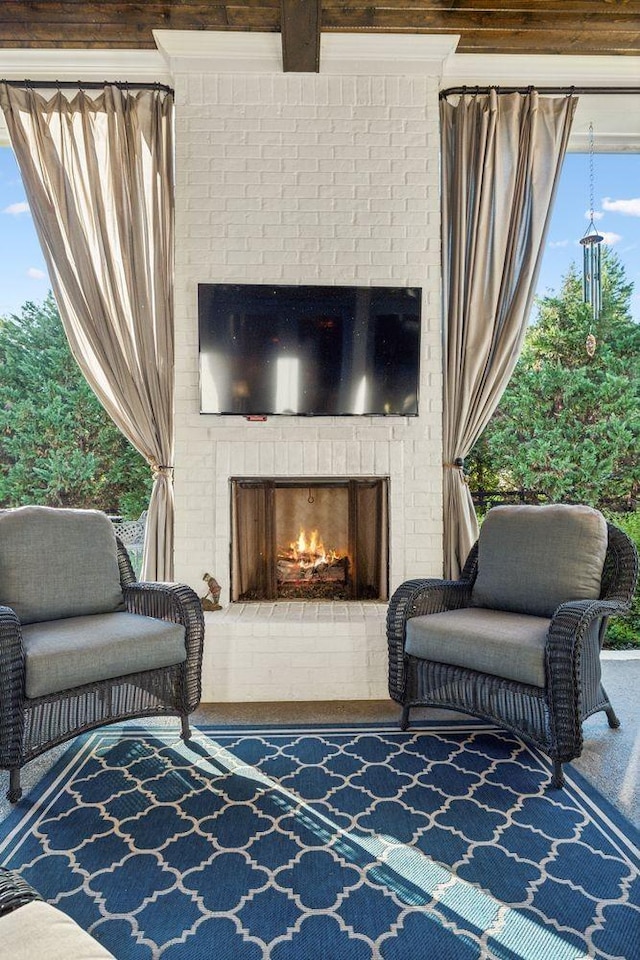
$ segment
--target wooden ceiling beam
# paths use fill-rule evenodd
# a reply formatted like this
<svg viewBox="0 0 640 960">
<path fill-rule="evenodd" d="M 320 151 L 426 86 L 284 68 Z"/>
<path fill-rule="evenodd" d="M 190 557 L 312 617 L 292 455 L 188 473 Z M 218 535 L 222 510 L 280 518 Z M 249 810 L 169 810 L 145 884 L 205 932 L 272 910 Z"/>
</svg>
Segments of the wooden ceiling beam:
<svg viewBox="0 0 640 960">
<path fill-rule="evenodd" d="M 599 15 L 605 21 L 610 17 L 620 14 L 630 18 L 636 18 L 640 12 L 640 0 L 510 0 L 506 2 L 501 0 L 444 0 L 323 0 L 323 10 L 329 7 L 403 9 L 411 11 L 417 20 L 424 13 L 438 13 L 444 18 L 466 12 L 493 13 L 501 17 L 529 13 L 542 17 L 563 12 L 577 14 L 589 13 Z"/>
<path fill-rule="evenodd" d="M 321 0 L 281 0 L 282 59 L 284 72 L 301 72 L 318 73 L 320 68 L 321 4 Z"/>
<path fill-rule="evenodd" d="M 323 29 L 333 27 L 347 29 L 351 25 L 368 25 L 383 28 L 419 28 L 425 31 L 448 31 L 454 33 L 463 33 L 467 31 L 481 31 L 507 33 L 518 31 L 538 32 L 573 29 L 578 34 L 582 32 L 599 32 L 606 36 L 631 30 L 636 31 L 640 23 L 639 16 L 626 15 L 617 8 L 606 17 L 603 12 L 566 10 L 550 12 L 532 11 L 486 12 L 475 10 L 463 10 L 458 7 L 447 12 L 416 9 L 405 0 L 392 7 L 388 2 L 362 4 L 344 3 L 339 0 L 326 0 L 323 4 Z"/>
<path fill-rule="evenodd" d="M 154 49 L 153 29 L 282 32 L 284 70 L 318 72 L 320 32 L 378 32 L 420 34 L 458 34 L 462 37 L 457 48 L 459 53 L 636 55 L 640 54 L 640 0 L 441 0 L 153 0 L 130 2 L 123 0 L 62 0 L 0 0 L 0 47 Z"/>
</svg>

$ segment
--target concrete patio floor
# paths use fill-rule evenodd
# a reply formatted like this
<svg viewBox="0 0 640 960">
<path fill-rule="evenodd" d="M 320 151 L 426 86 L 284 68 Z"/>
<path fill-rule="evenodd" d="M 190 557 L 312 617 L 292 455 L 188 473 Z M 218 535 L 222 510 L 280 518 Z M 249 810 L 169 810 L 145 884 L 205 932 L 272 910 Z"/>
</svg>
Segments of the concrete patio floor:
<svg viewBox="0 0 640 960">
<path fill-rule="evenodd" d="M 640 651 L 606 652 L 602 656 L 603 682 L 621 722 L 620 729 L 610 730 L 604 712 L 589 718 L 584 725 L 584 749 L 581 757 L 573 761 L 573 766 L 636 827 L 640 827 L 640 711 L 638 707 L 638 691 L 640 687 Z M 193 714 L 191 723 L 251 724 L 288 723 L 339 723 L 393 721 L 399 718 L 399 708 L 393 701 L 359 701 L 203 704 Z M 28 803 L 28 793 L 66 748 L 65 744 L 28 764 L 22 772 L 22 786 Z M 0 816 L 3 820 L 11 808 L 5 796 L 8 785 L 8 773 L 3 771 L 0 786 Z M 426 710 L 421 713 L 416 711 L 416 719 L 420 716 L 442 719 L 455 717 L 452 712 Z M 177 722 L 172 718 L 167 718 L 162 722 L 172 726 Z"/>
</svg>

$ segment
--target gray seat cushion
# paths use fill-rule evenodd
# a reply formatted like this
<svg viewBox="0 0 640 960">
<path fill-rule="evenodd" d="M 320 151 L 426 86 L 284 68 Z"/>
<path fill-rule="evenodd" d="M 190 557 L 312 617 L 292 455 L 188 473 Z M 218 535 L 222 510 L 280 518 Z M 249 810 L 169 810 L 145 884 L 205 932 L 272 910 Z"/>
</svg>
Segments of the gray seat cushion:
<svg viewBox="0 0 640 960">
<path fill-rule="evenodd" d="M 25 653 L 26 694 L 29 699 L 123 675 L 163 667 L 182 662 L 186 659 L 185 632 L 183 625 L 125 612 L 103 614 L 29 624 L 22 628 Z"/>
<path fill-rule="evenodd" d="M 414 657 L 463 667 L 480 672 L 539 687 L 545 687 L 545 646 L 550 620 L 546 618 L 478 608 L 466 608 L 410 618 L 406 628 L 406 652 Z"/>
<path fill-rule="evenodd" d="M 114 955 L 109 952 L 80 927 L 77 923 L 56 907 L 40 901 L 32 901 L 3 916 L 0 925 L 2 940 L 0 950 L 1 956 L 13 960 L 33 960 L 40 957 L 52 960 L 115 960 Z"/>
<path fill-rule="evenodd" d="M 125 610 L 120 581 L 115 534 L 112 523 L 104 513 L 91 510 L 62 509 L 38 506 L 27 506 L 0 512 L 0 604 L 12 607 L 22 624 Z"/>
<path fill-rule="evenodd" d="M 600 512 L 588 506 L 560 504 L 537 506 L 500 506 L 490 510 L 482 525 L 478 546 L 478 574 L 472 592 L 472 603 L 476 606 L 529 614 L 534 616 L 551 617 L 560 604 L 571 600 L 596 599 L 600 596 L 601 579 L 608 541 L 606 521 Z"/>
</svg>

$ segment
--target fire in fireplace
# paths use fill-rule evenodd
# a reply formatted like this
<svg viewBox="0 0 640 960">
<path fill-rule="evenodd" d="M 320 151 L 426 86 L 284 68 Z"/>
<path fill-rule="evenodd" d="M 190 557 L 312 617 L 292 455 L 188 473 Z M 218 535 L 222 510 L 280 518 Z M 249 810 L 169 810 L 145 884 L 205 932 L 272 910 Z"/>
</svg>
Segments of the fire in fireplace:
<svg viewBox="0 0 640 960">
<path fill-rule="evenodd" d="M 298 538 L 283 549 L 278 549 L 277 558 L 277 591 L 279 596 L 294 599 L 304 598 L 325 599 L 327 594 L 334 600 L 336 591 L 344 593 L 343 599 L 347 599 L 350 564 L 348 553 L 325 547 L 317 529 L 308 533 L 301 528 Z"/>
<path fill-rule="evenodd" d="M 274 600 L 337 600 L 388 599 L 388 555 L 387 478 L 309 480 L 232 478 L 232 518 L 231 585 L 232 600 L 247 601 Z"/>
</svg>

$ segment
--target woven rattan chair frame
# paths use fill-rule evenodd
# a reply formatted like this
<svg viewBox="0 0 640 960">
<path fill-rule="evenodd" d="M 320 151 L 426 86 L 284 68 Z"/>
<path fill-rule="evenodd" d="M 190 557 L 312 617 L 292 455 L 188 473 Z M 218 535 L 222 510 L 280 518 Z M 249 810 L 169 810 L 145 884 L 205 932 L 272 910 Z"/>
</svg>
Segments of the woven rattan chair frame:
<svg viewBox="0 0 640 960">
<path fill-rule="evenodd" d="M 55 746 L 89 730 L 128 719 L 171 714 L 181 718 L 183 740 L 190 737 L 188 717 L 200 701 L 204 627 L 202 607 L 196 593 L 186 585 L 137 581 L 125 546 L 117 539 L 120 576 L 126 611 L 182 624 L 185 628 L 186 661 L 178 664 L 116 677 L 37 698 L 26 698 L 25 693 L 25 665 L 20 622 L 11 608 L 0 606 L 0 768 L 10 771 L 9 800 L 14 803 L 21 797 L 20 770 L 27 762 Z"/>
<path fill-rule="evenodd" d="M 43 899 L 32 886 L 16 872 L 0 866 L 0 917 L 10 913 L 21 906 L 33 901 L 39 901 Z"/>
<path fill-rule="evenodd" d="M 544 687 L 531 686 L 457 666 L 416 658 L 405 653 L 406 623 L 412 617 L 471 606 L 471 596 L 478 569 L 478 544 L 474 544 L 459 581 L 420 579 L 406 581 L 395 592 L 389 604 L 387 619 L 389 690 L 391 698 L 402 706 L 401 728 L 409 726 L 410 710 L 417 707 L 434 707 L 454 710 L 487 720 L 510 731 L 549 757 L 553 763 L 552 785 L 561 788 L 564 783 L 562 764 L 580 756 L 583 746 L 582 723 L 589 715 L 605 710 L 610 727 L 619 727 L 619 722 L 600 679 L 600 653 L 609 617 L 627 613 L 638 581 L 638 556 L 634 544 L 620 529 L 608 523 L 608 544 L 599 599 L 562 603 L 551 620 L 546 646 L 546 683 Z"/>
</svg>

